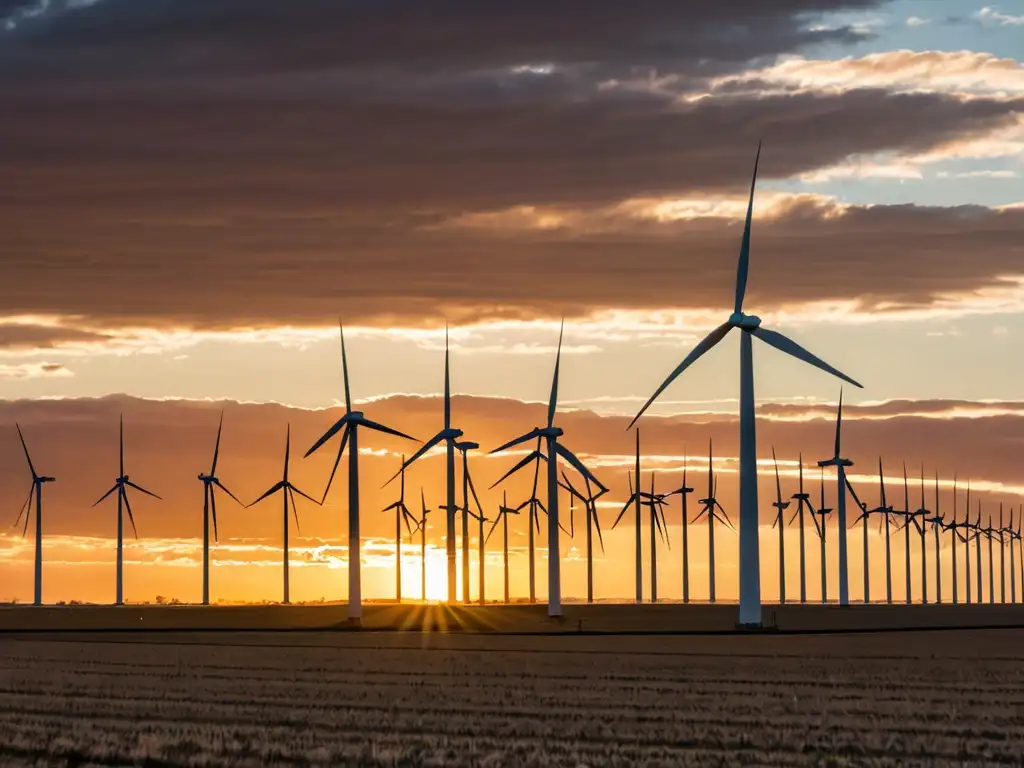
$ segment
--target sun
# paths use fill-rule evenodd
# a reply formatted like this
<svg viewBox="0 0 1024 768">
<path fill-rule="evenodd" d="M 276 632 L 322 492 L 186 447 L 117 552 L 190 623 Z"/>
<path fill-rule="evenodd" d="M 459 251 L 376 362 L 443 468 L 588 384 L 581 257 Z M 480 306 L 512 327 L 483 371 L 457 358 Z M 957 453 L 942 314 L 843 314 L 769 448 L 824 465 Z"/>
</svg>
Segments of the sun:
<svg viewBox="0 0 1024 768">
<path fill-rule="evenodd" d="M 426 599 L 430 602 L 445 602 L 447 598 L 447 555 L 444 549 L 428 544 L 426 555 Z M 403 598 L 411 600 L 420 600 L 423 594 L 421 580 L 421 568 L 420 551 L 418 546 L 415 550 L 415 556 L 408 559 L 403 558 L 402 588 Z"/>
</svg>

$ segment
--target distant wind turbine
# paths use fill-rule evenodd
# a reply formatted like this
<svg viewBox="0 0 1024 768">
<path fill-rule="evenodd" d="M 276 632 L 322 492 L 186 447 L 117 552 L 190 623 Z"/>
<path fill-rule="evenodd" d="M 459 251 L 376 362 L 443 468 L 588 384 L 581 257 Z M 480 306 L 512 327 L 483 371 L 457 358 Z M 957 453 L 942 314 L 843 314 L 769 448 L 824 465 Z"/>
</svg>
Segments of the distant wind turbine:
<svg viewBox="0 0 1024 768">
<path fill-rule="evenodd" d="M 825 494 L 824 471 L 822 467 L 821 471 L 820 494 L 820 505 L 816 511 L 812 506 L 810 511 L 816 527 L 816 532 L 819 538 L 820 544 L 821 580 L 821 604 L 827 604 L 827 575 L 826 552 L 827 526 L 827 517 L 833 510 L 825 506 Z M 816 519 L 820 517 L 820 525 Z"/>
<path fill-rule="evenodd" d="M 779 587 L 780 605 L 784 605 L 786 601 L 785 585 L 786 587 L 785 548 L 784 536 L 785 522 L 784 511 L 790 506 L 790 501 L 782 502 L 781 487 L 775 450 L 773 445 L 772 449 L 776 486 L 776 500 L 773 504 L 777 511 L 772 527 L 778 527 L 779 535 Z M 803 565 L 803 554 L 801 550 L 801 565 Z M 804 535 L 801 529 L 801 540 Z"/>
<path fill-rule="evenodd" d="M 202 605 L 209 605 L 210 541 L 209 537 L 211 515 L 213 524 L 214 540 L 219 542 L 217 527 L 217 521 L 215 495 L 214 487 L 218 487 L 242 507 L 242 502 L 229 490 L 222 484 L 216 472 L 223 424 L 223 410 L 220 417 L 211 468 L 208 474 L 199 473 L 198 477 L 204 485 L 204 509 L 203 574 Z"/>
<path fill-rule="evenodd" d="M 894 511 L 893 505 L 886 505 L 884 474 L 881 455 L 879 461 L 880 504 L 869 512 L 880 515 L 879 527 L 880 533 L 884 524 L 885 542 L 886 590 L 886 603 L 892 605 L 892 580 L 891 557 L 890 518 Z M 866 520 L 865 523 L 865 543 L 867 542 L 866 535 Z"/>
<path fill-rule="evenodd" d="M 640 475 L 640 432 L 638 427 L 635 432 L 635 470 L 637 481 L 637 486 L 635 492 L 630 481 L 630 495 L 612 526 L 615 529 L 629 507 L 633 505 L 635 514 L 635 581 L 636 603 L 641 605 L 643 588 L 642 583 L 642 525 Z"/>
<path fill-rule="evenodd" d="M 941 561 L 941 547 L 940 532 L 944 527 L 944 519 L 940 512 L 939 484 L 938 473 L 936 469 L 935 480 L 935 506 L 936 508 L 930 517 L 924 517 L 922 522 L 931 524 L 934 532 L 935 554 L 936 584 L 936 604 L 941 604 L 942 600 Z"/>
<path fill-rule="evenodd" d="M 282 479 L 245 507 L 250 507 L 280 491 L 283 501 L 283 604 L 290 604 L 289 559 L 289 527 L 288 516 L 290 500 L 297 531 L 301 535 L 295 497 L 296 493 L 317 505 L 322 505 L 322 502 L 316 500 L 292 484 L 289 479 L 290 449 L 290 422 L 287 427 Z M 359 563 L 357 558 L 353 567 L 352 555 L 350 549 L 350 571 L 355 567 L 358 571 Z"/>
<path fill-rule="evenodd" d="M 917 526 L 920 535 L 921 553 L 922 595 L 922 604 L 928 604 L 927 577 L 927 559 L 926 530 L 923 524 L 929 515 L 931 511 L 926 508 L 925 501 L 924 466 L 922 461 L 920 481 L 921 500 L 919 509 L 914 512 L 921 517 L 922 524 Z"/>
<path fill-rule="evenodd" d="M 688 457 L 684 450 L 684 459 L 683 478 L 681 487 L 672 492 L 681 496 L 682 560 L 683 600 L 684 604 L 688 604 L 690 599 L 689 590 L 688 532 L 689 525 L 687 496 L 696 489 L 687 486 L 687 473 Z"/>
<path fill-rule="evenodd" d="M 540 437 L 545 438 L 547 444 L 548 500 L 548 613 L 550 617 L 562 617 L 561 594 L 559 535 L 560 526 L 558 512 L 558 457 L 562 458 L 577 470 L 581 476 L 588 478 L 601 489 L 605 488 L 572 452 L 559 442 L 558 438 L 564 434 L 561 428 L 553 426 L 557 405 L 560 356 L 564 326 L 564 320 L 560 332 L 548 409 L 547 427 L 536 428 L 525 434 L 513 439 L 493 450 L 492 455 Z"/>
<path fill-rule="evenodd" d="M 503 493 L 503 499 L 502 504 L 499 508 L 498 514 L 494 520 L 485 540 L 485 544 L 487 542 L 500 521 L 503 525 L 503 552 L 504 598 L 505 604 L 509 604 L 510 600 L 509 562 L 508 551 L 508 514 L 519 514 L 519 509 L 507 507 L 507 493 Z"/>
<path fill-rule="evenodd" d="M 911 560 L 911 536 L 910 523 L 921 513 L 917 511 L 911 511 L 909 505 L 909 486 L 905 461 L 903 467 L 904 489 L 904 508 L 897 512 L 904 520 L 897 528 L 897 532 L 902 528 L 905 532 L 905 603 L 909 605 L 912 601 Z"/>
<path fill-rule="evenodd" d="M 976 548 L 975 552 L 976 556 L 977 596 L 976 602 L 980 604 L 984 602 L 983 589 L 982 564 L 982 556 L 981 537 L 983 533 L 981 526 L 981 499 L 978 499 L 977 508 L 977 517 L 975 523 L 970 526 L 974 534 L 974 539 L 976 543 Z"/>
<path fill-rule="evenodd" d="M 735 532 L 735 529 L 724 510 L 716 498 L 717 481 L 714 477 L 713 470 L 711 442 L 709 440 L 708 496 L 698 501 L 704 506 L 691 523 L 697 523 L 702 516 L 706 516 L 708 521 L 709 555 L 709 602 L 716 603 L 715 582 L 715 553 L 714 524 L 716 520 L 726 525 Z"/>
<path fill-rule="evenodd" d="M 665 494 L 659 495 L 655 493 L 655 472 L 651 473 L 651 489 L 646 503 L 650 510 L 650 518 L 649 522 L 651 555 L 650 560 L 651 582 L 651 602 L 656 604 L 658 600 L 657 591 L 657 542 L 660 537 L 670 549 L 670 543 L 667 537 L 667 523 L 664 517 L 664 507 L 667 503 Z"/>
<path fill-rule="evenodd" d="M 418 527 L 421 539 L 421 601 L 425 603 L 427 600 L 426 535 L 427 521 L 430 510 L 426 507 L 424 490 L 421 486 L 421 516 L 418 522 Z"/>
<path fill-rule="evenodd" d="M 1015 531 L 1013 524 L 1013 519 L 1014 511 L 1011 506 L 1008 526 L 1001 528 L 1004 536 L 1009 545 L 1010 555 L 1010 581 L 1011 595 L 1010 600 L 1011 604 L 1016 604 L 1016 579 L 1014 549 Z"/>
<path fill-rule="evenodd" d="M 471 601 L 470 592 L 470 546 L 469 519 L 472 514 L 470 508 L 470 493 L 471 477 L 468 465 L 468 452 L 480 448 L 479 443 L 471 441 L 461 441 L 455 443 L 455 449 L 461 454 L 462 460 L 463 494 L 463 504 L 460 510 L 462 514 L 462 530 L 461 543 L 462 557 L 461 568 L 462 602 L 467 604 Z M 475 488 L 472 493 L 475 495 Z"/>
<path fill-rule="evenodd" d="M 411 539 L 414 525 L 418 526 L 418 523 L 404 502 L 405 480 L 405 458 L 403 454 L 402 461 L 400 492 L 399 499 L 384 508 L 382 512 L 395 511 L 396 576 L 396 601 L 400 603 L 402 599 L 402 585 L 401 564 L 402 560 L 401 541 L 401 533 L 403 522 Z"/>
<path fill-rule="evenodd" d="M 347 443 L 349 448 L 348 477 L 349 556 L 348 579 L 348 619 L 359 620 L 362 614 L 361 579 L 361 553 L 359 509 L 358 436 L 360 427 L 415 441 L 413 437 L 365 418 L 362 411 L 353 411 L 344 338 L 343 327 L 339 324 L 346 413 L 314 443 L 304 456 L 309 457 L 338 433 L 342 433 L 337 454 L 321 503 L 326 499 Z"/>
<path fill-rule="evenodd" d="M 517 512 L 526 507 L 528 512 L 528 539 L 527 543 L 528 555 L 528 587 L 529 603 L 534 604 L 536 600 L 536 536 L 540 531 L 538 508 L 547 514 L 547 509 L 537 495 L 538 489 L 540 464 L 547 461 L 547 457 L 540 451 L 541 438 L 538 437 L 535 449 L 528 454 L 488 488 L 492 489 L 517 472 L 527 466 L 532 462 L 536 462 L 534 466 L 534 474 L 531 493 L 530 497 L 516 508 Z"/>
<path fill-rule="evenodd" d="M 1006 578 L 1005 559 L 1006 529 L 1004 523 L 1003 508 L 1003 504 L 1000 502 L 999 527 L 997 531 L 1000 542 L 1000 603 L 1006 604 Z"/>
<path fill-rule="evenodd" d="M 989 586 L 989 604 L 995 604 L 995 599 L 994 560 L 993 553 L 993 541 L 995 534 L 995 530 L 992 525 L 992 516 L 990 512 L 988 519 L 988 527 L 979 530 L 986 536 L 988 543 Z"/>
<path fill-rule="evenodd" d="M 596 499 L 603 495 L 603 491 L 593 494 L 589 480 L 584 478 L 586 491 L 585 495 L 576 489 L 563 471 L 562 475 L 563 481 L 562 486 L 569 491 L 572 497 L 580 499 L 585 504 L 586 516 L 586 547 L 587 569 L 587 603 L 593 603 L 593 560 L 592 531 L 596 530 L 602 553 L 604 553 L 603 539 L 596 507 Z"/>
<path fill-rule="evenodd" d="M 430 450 L 443 441 L 446 449 L 445 474 L 446 500 L 445 506 L 446 518 L 447 591 L 447 601 L 450 605 L 456 602 L 457 576 L 456 537 L 456 513 L 455 470 L 455 442 L 464 435 L 463 430 L 451 427 L 451 394 L 448 328 L 446 322 L 445 335 L 444 398 L 444 421 L 442 430 L 421 446 L 413 456 L 403 464 L 403 470 L 426 454 Z M 397 473 L 388 480 L 385 486 L 398 477 Z"/>
<path fill-rule="evenodd" d="M 799 478 L 798 493 L 791 496 L 791 500 L 796 500 L 798 505 L 788 524 L 792 525 L 794 521 L 798 520 L 799 549 L 800 553 L 799 561 L 800 581 L 800 603 L 806 603 L 806 560 L 804 511 L 806 507 L 810 512 L 812 520 L 815 520 L 813 506 L 809 499 L 809 495 L 804 491 L 802 453 L 799 453 Z"/>
<path fill-rule="evenodd" d="M 117 534 L 116 583 L 116 605 L 123 605 L 123 510 L 127 510 L 136 540 L 138 537 L 132 511 L 127 495 L 126 488 L 130 487 L 159 500 L 161 497 L 145 489 L 131 481 L 124 471 L 123 415 L 119 424 L 119 474 L 113 486 L 96 502 L 91 506 L 95 507 L 113 493 L 117 492 L 118 508 Z"/>
<path fill-rule="evenodd" d="M 847 468 L 853 466 L 853 462 L 841 456 L 842 389 L 840 393 L 837 414 L 834 453 L 832 458 L 817 462 L 819 467 L 835 466 L 837 473 L 837 505 L 836 509 L 839 565 L 838 580 L 838 596 L 839 604 L 843 606 L 849 605 L 849 580 L 847 530 L 846 517 L 846 501 L 847 489 L 852 490 L 846 474 Z"/>
<path fill-rule="evenodd" d="M 952 502 L 953 504 L 951 521 L 943 524 L 943 530 L 951 532 L 952 594 L 952 602 L 954 605 L 958 603 L 958 572 L 956 546 L 957 539 L 960 535 L 958 530 L 964 525 L 957 521 L 956 505 L 957 503 L 957 477 L 954 473 Z"/>
<path fill-rule="evenodd" d="M 23 514 L 25 518 L 23 537 L 27 534 L 27 530 L 33 509 L 33 501 L 35 506 L 35 520 L 34 583 L 34 593 L 33 604 L 37 606 L 42 605 L 42 492 L 44 483 L 53 482 L 57 478 L 39 475 L 35 469 L 28 450 L 19 424 L 15 423 L 32 478 L 29 494 L 14 525 L 15 529 Z"/>
<path fill-rule="evenodd" d="M 862 386 L 780 333 L 762 327 L 760 318 L 742 313 L 749 266 L 752 211 L 758 164 L 761 147 L 760 142 L 754 168 L 738 265 L 734 309 L 728 320 L 702 340 L 655 392 L 634 419 L 632 425 L 667 387 L 689 366 L 717 344 L 734 328 L 741 330 L 740 435 L 740 543 L 739 576 L 740 591 L 739 624 L 760 626 L 762 622 L 760 592 L 758 503 L 753 358 L 753 336 L 787 354 L 857 386 Z"/>
</svg>

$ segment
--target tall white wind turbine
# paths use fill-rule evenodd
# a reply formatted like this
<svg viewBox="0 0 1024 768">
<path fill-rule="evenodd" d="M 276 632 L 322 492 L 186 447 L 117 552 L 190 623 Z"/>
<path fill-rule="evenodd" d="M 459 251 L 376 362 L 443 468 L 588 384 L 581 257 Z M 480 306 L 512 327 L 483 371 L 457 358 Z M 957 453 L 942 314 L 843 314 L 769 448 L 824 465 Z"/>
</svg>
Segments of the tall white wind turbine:
<svg viewBox="0 0 1024 768">
<path fill-rule="evenodd" d="M 339 323 L 346 414 L 322 435 L 305 454 L 304 458 L 311 455 L 338 433 L 342 433 L 337 454 L 322 500 L 325 500 L 347 444 L 349 449 L 348 475 L 349 557 L 348 578 L 348 619 L 358 621 L 362 614 L 361 581 L 361 552 L 359 506 L 358 439 L 360 427 L 414 441 L 413 437 L 365 418 L 362 411 L 353 411 L 350 389 L 343 328 Z"/>
<path fill-rule="evenodd" d="M 772 527 L 778 527 L 779 535 L 779 587 L 780 605 L 784 605 L 786 601 L 786 595 L 785 591 L 786 581 L 784 529 L 785 529 L 785 520 L 784 511 L 791 505 L 789 501 L 782 502 L 781 485 L 774 445 L 772 451 L 776 485 L 776 501 L 772 505 L 777 511 Z M 801 565 L 803 562 L 803 551 L 801 551 Z"/>
<path fill-rule="evenodd" d="M 128 498 L 126 488 L 132 488 L 159 500 L 161 497 L 143 488 L 130 480 L 124 471 L 123 415 L 119 424 L 119 474 L 113 486 L 96 502 L 91 506 L 95 507 L 113 493 L 117 492 L 118 508 L 117 532 L 116 581 L 116 605 L 123 605 L 123 511 L 126 510 L 136 538 L 138 537 L 130 504 Z"/>
<path fill-rule="evenodd" d="M 492 455 L 542 436 L 547 442 L 548 504 L 548 613 L 550 617 L 562 617 L 561 594 L 558 501 L 559 492 L 558 473 L 558 457 L 563 458 L 584 477 L 589 479 L 601 489 L 606 489 L 572 452 L 559 442 L 558 438 L 564 434 L 561 428 L 554 426 L 554 419 L 557 407 L 560 356 L 564 325 L 564 321 L 560 333 L 548 409 L 547 427 L 536 428 L 525 434 L 513 439 L 493 450 Z"/>
<path fill-rule="evenodd" d="M 204 525 L 202 605 L 209 605 L 210 545 L 210 522 L 212 517 L 214 540 L 218 542 L 217 519 L 214 487 L 218 487 L 242 507 L 242 502 L 229 490 L 222 483 L 217 475 L 217 467 L 223 422 L 223 410 L 220 417 L 211 468 L 208 474 L 199 473 L 198 477 L 204 485 Z"/>
<path fill-rule="evenodd" d="M 283 604 L 290 604 L 289 555 L 289 524 L 288 520 L 289 500 L 298 533 L 300 533 L 295 496 L 296 493 L 317 505 L 322 505 L 322 501 L 317 501 L 290 482 L 289 477 L 290 453 L 290 422 L 287 427 L 282 479 L 245 507 L 251 507 L 276 493 L 281 492 L 283 503 Z M 351 567 L 351 550 L 350 552 L 350 571 Z"/>
<path fill-rule="evenodd" d="M 634 419 L 633 424 L 666 388 L 688 367 L 718 343 L 734 328 L 741 330 L 740 359 L 741 372 L 740 393 L 740 541 L 739 576 L 740 590 L 739 625 L 760 626 L 762 622 L 760 592 L 758 503 L 756 453 L 755 408 L 752 341 L 753 336 L 783 352 L 860 387 L 858 383 L 812 354 L 782 334 L 762 327 L 760 318 L 742 312 L 748 273 L 753 201 L 761 144 L 758 145 L 738 265 L 734 309 L 728 320 L 710 333 L 683 361 L 654 393 Z"/>
<path fill-rule="evenodd" d="M 27 535 L 27 530 L 35 503 L 35 525 L 34 532 L 35 536 L 34 561 L 34 591 L 33 604 L 37 606 L 42 605 L 42 490 L 45 483 L 54 482 L 57 478 L 40 475 L 36 472 L 19 425 L 15 423 L 32 478 L 29 494 L 15 523 L 16 528 L 23 514 L 25 518 L 23 536 Z"/>
<path fill-rule="evenodd" d="M 451 427 L 451 397 L 448 329 L 446 323 L 445 334 L 444 396 L 444 421 L 442 430 L 420 447 L 403 465 L 403 470 L 444 440 L 446 452 L 445 456 L 446 520 L 447 588 L 448 604 L 454 604 L 457 598 L 456 515 L 457 510 L 455 484 L 455 442 L 464 435 L 463 430 Z M 399 474 L 396 473 L 385 485 L 393 481 Z"/>
</svg>

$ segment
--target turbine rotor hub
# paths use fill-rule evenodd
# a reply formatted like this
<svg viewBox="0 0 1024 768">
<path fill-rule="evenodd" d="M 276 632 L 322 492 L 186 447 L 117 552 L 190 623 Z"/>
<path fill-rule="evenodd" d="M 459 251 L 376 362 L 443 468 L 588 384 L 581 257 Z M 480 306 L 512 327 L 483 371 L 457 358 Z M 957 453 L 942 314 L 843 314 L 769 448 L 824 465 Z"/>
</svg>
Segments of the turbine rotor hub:
<svg viewBox="0 0 1024 768">
<path fill-rule="evenodd" d="M 730 315 L 729 323 L 735 327 L 745 330 L 753 330 L 757 328 L 761 325 L 761 319 L 753 315 L 749 315 L 742 312 L 735 312 Z"/>
<path fill-rule="evenodd" d="M 564 431 L 560 427 L 550 426 L 538 430 L 538 435 L 547 438 L 555 437 L 556 438 L 564 435 Z"/>
</svg>

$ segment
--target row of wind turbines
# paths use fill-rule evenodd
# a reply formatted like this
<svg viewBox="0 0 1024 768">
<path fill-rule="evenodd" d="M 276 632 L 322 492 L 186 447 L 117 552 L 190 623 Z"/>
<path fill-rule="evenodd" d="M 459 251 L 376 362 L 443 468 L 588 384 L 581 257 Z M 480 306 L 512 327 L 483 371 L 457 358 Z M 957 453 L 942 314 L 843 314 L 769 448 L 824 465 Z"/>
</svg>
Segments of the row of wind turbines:
<svg viewBox="0 0 1024 768">
<path fill-rule="evenodd" d="M 750 256 L 752 210 L 761 148 L 758 144 L 738 262 L 733 313 L 694 348 L 655 391 L 627 428 L 631 428 L 676 378 L 735 329 L 740 332 L 739 625 L 760 627 L 762 620 L 760 581 L 757 462 L 753 362 L 753 338 L 859 388 L 860 384 L 782 334 L 763 327 L 760 318 L 743 312 Z M 539 529 L 539 511 L 546 512 L 548 551 L 548 614 L 554 617 L 562 615 L 559 538 L 564 529 L 559 517 L 559 490 L 569 490 L 571 504 L 580 499 L 587 511 L 588 599 L 592 599 L 592 525 L 603 545 L 595 503 L 609 490 L 561 441 L 563 430 L 555 425 L 562 334 L 561 330 L 545 425 L 535 428 L 490 451 L 497 454 L 531 442 L 537 446 L 491 487 L 533 464 L 534 480 L 532 497 L 515 509 L 502 504 L 490 532 L 503 520 L 506 537 L 506 600 L 508 596 L 507 555 L 507 516 L 528 509 L 531 599 L 535 599 L 534 529 Z M 391 507 L 396 513 L 396 537 L 400 541 L 402 524 L 411 535 L 414 523 L 425 536 L 426 502 L 418 520 L 404 505 L 404 475 L 411 465 L 443 442 L 445 453 L 445 510 L 448 602 L 457 601 L 456 513 L 462 510 L 462 594 L 469 597 L 469 518 L 475 518 L 480 526 L 480 557 L 483 558 L 485 516 L 468 471 L 468 453 L 480 445 L 463 439 L 463 431 L 452 426 L 449 365 L 446 334 L 443 427 L 403 463 L 390 482 L 401 476 L 403 493 Z M 370 420 L 352 407 L 343 329 L 341 343 L 346 412 L 303 454 L 306 458 L 339 435 L 336 457 L 323 495 L 319 502 L 289 481 L 290 426 L 286 435 L 283 477 L 249 506 L 280 493 L 284 528 L 284 601 L 289 602 L 288 561 L 289 510 L 298 526 L 296 495 L 322 505 L 348 446 L 349 618 L 359 620 L 362 611 L 358 447 L 363 429 L 414 441 L 409 435 Z M 973 523 L 945 519 L 924 509 L 898 511 L 886 504 L 884 495 L 878 508 L 869 510 L 860 502 L 845 474 L 852 462 L 840 454 L 842 400 L 840 396 L 834 454 L 817 465 L 836 468 L 837 494 L 835 511 L 839 561 L 837 593 L 839 605 L 849 605 L 847 494 L 853 496 L 866 530 L 870 515 L 878 516 L 888 533 L 890 522 L 902 516 L 909 548 L 911 524 L 923 538 L 925 526 L 931 524 L 936 535 L 951 531 L 965 546 L 984 537 L 1020 543 L 1020 528 L 981 528 L 980 517 Z M 681 494 L 685 520 L 688 493 L 685 470 L 682 488 L 666 494 L 640 490 L 639 435 L 637 431 L 636 486 L 615 525 L 631 504 L 636 515 L 637 599 L 642 599 L 642 570 L 640 554 L 642 506 L 649 507 L 653 565 L 657 530 L 667 543 L 664 509 L 671 495 Z M 209 530 L 211 521 L 216 539 L 216 488 L 238 501 L 216 476 L 221 429 L 220 425 L 210 472 L 199 475 L 204 493 L 203 602 L 209 602 Z M 122 603 L 122 567 L 123 511 L 135 529 L 127 488 L 160 498 L 130 480 L 124 470 L 123 425 L 122 421 L 119 473 L 113 486 L 96 504 L 116 492 L 118 507 L 117 603 Z M 42 486 L 54 478 L 37 475 L 25 448 L 33 478 L 32 491 L 21 512 L 36 516 L 35 603 L 41 603 L 42 563 Z M 780 561 L 784 561 L 783 512 L 794 499 L 798 519 L 809 513 L 825 549 L 824 502 L 815 511 L 802 487 L 791 500 L 783 501 L 778 481 L 775 505 L 780 536 Z M 709 487 L 698 518 L 708 521 L 713 573 L 715 523 L 733 525 L 715 497 L 715 482 L 709 465 Z M 463 506 L 456 504 L 455 452 L 462 454 Z M 683 525 L 684 599 L 689 599 L 687 526 Z M 546 467 L 547 505 L 536 496 L 541 464 Z M 560 458 L 583 479 L 575 486 L 559 466 Z M 801 596 L 805 595 L 803 530 L 801 525 Z M 652 598 L 657 599 L 656 568 L 652 568 Z M 476 501 L 477 513 L 470 513 L 469 494 Z M 869 595 L 868 570 L 865 566 L 865 595 Z M 399 551 L 395 576 L 401 584 Z M 710 598 L 714 599 L 713 575 Z"/>
</svg>

